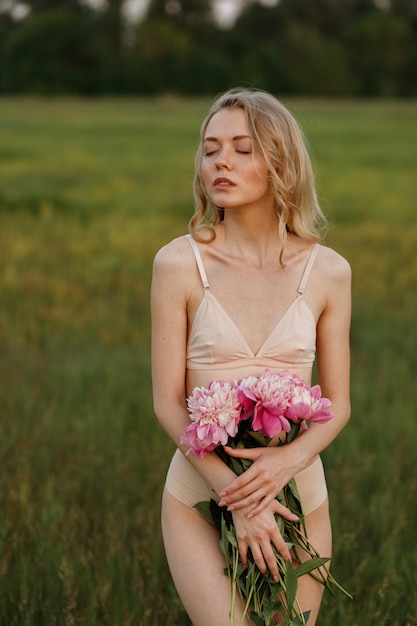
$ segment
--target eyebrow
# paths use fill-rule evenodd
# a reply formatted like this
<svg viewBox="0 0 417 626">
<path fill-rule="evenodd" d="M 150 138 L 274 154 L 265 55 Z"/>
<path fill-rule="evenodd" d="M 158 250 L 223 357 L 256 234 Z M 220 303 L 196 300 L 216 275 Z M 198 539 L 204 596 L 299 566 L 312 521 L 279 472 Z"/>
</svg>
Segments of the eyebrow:
<svg viewBox="0 0 417 626">
<path fill-rule="evenodd" d="M 252 140 L 252 137 L 248 135 L 238 135 L 233 137 L 232 136 L 232 141 L 234 141 L 242 139 L 248 139 Z M 202 140 L 205 142 L 207 141 L 214 142 L 219 142 L 219 139 L 215 137 L 206 137 Z"/>
</svg>

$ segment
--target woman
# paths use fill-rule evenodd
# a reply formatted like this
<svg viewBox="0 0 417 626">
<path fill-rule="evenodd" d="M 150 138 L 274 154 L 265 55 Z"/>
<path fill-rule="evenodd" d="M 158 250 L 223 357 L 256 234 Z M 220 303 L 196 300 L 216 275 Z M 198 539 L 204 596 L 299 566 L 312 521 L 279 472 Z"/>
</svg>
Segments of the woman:
<svg viewBox="0 0 417 626">
<path fill-rule="evenodd" d="M 162 506 L 162 527 L 167 558 L 177 591 L 194 626 L 229 626 L 230 587 L 216 529 L 192 508 L 195 503 L 212 498 L 231 509 L 244 565 L 250 549 L 260 570 L 279 579 L 273 544 L 286 560 L 292 558 L 279 532 L 274 514 L 293 519 L 290 511 L 278 503 L 275 496 L 295 476 L 303 507 L 308 537 L 322 557 L 331 555 L 331 532 L 326 485 L 319 453 L 333 441 L 349 419 L 349 365 L 350 269 L 348 263 L 334 251 L 319 244 L 318 226 L 324 219 L 317 201 L 311 164 L 300 129 L 291 114 L 278 100 L 263 91 L 233 90 L 218 97 L 202 126 L 194 182 L 196 209 L 190 224 L 190 235 L 177 238 L 159 251 L 155 258 L 151 297 L 154 406 L 159 422 L 178 447 L 169 468 Z M 314 358 L 323 395 L 331 399 L 334 418 L 327 423 L 312 426 L 289 445 L 239 451 L 225 448 L 229 454 L 254 460 L 251 468 L 238 478 L 213 452 L 202 458 L 189 454 L 180 441 L 189 420 L 185 400 L 195 386 L 207 386 L 212 379 L 235 380 L 269 371 L 291 370 L 310 383 Z M 300 578 L 297 595 L 303 611 L 310 611 L 309 626 L 315 625 L 323 593 L 323 586 L 308 575 Z M 236 610 L 236 624 L 240 623 L 242 609 Z"/>
</svg>

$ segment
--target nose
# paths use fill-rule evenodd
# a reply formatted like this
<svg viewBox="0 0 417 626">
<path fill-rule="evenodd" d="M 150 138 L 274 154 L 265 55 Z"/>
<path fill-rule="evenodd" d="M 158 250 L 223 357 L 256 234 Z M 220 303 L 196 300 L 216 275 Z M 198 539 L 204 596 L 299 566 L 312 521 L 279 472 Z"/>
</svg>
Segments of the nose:
<svg viewBox="0 0 417 626">
<path fill-rule="evenodd" d="M 231 163 L 230 155 L 228 151 L 224 148 L 222 148 L 219 152 L 215 161 L 215 164 L 218 169 L 230 169 Z"/>
</svg>

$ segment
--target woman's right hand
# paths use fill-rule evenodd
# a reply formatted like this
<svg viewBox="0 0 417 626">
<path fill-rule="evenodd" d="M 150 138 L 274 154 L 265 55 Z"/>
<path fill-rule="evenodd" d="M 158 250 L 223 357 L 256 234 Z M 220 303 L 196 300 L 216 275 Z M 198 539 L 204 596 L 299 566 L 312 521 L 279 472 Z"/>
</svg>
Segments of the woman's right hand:
<svg viewBox="0 0 417 626">
<path fill-rule="evenodd" d="M 232 512 L 235 527 L 241 561 L 244 567 L 248 568 L 248 552 L 250 548 L 254 560 L 261 573 L 266 576 L 269 572 L 276 583 L 279 579 L 279 572 L 276 557 L 273 550 L 272 543 L 286 561 L 292 559 L 289 550 L 282 536 L 274 515 L 278 514 L 291 522 L 299 520 L 291 511 L 274 499 L 267 507 L 254 517 L 248 518 L 247 514 L 252 507 L 243 508 Z"/>
</svg>

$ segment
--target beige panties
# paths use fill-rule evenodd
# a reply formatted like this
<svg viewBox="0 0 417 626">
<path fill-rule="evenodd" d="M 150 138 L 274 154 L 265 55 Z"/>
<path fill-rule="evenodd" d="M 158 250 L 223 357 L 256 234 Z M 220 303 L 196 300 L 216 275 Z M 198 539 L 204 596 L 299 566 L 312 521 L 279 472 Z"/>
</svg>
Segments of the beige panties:
<svg viewBox="0 0 417 626">
<path fill-rule="evenodd" d="M 178 448 L 172 459 L 166 478 L 166 489 L 180 501 L 191 508 L 200 501 L 206 501 L 212 499 L 218 502 L 219 498 L 216 493 L 188 461 Z M 295 479 L 301 500 L 304 515 L 307 515 L 317 509 L 327 499 L 327 487 L 321 458 L 317 456 L 315 460 L 306 468 L 295 475 Z"/>
</svg>

